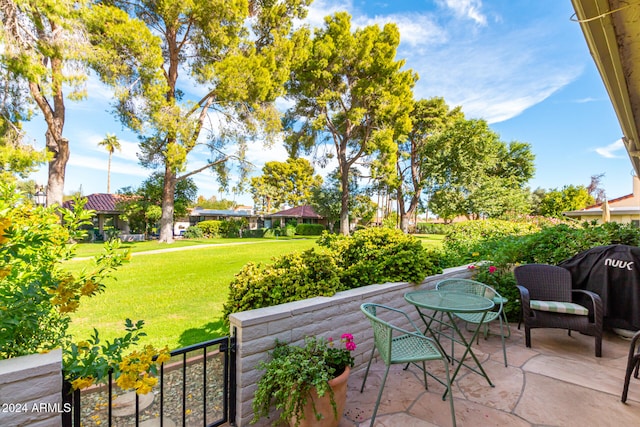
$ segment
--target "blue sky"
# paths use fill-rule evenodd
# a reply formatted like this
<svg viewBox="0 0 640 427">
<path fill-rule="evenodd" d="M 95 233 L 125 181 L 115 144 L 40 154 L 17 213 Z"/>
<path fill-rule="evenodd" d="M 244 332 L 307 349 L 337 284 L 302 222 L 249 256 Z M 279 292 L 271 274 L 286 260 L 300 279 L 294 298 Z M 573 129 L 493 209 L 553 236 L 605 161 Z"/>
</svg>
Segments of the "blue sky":
<svg viewBox="0 0 640 427">
<path fill-rule="evenodd" d="M 591 175 L 606 174 L 601 181 L 609 199 L 631 193 L 633 168 L 620 139 L 622 134 L 612 106 L 588 50 L 578 23 L 572 21 L 573 10 L 570 0 L 411 0 L 379 1 L 350 0 L 315 0 L 306 21 L 313 26 L 322 26 L 323 17 L 340 10 L 347 10 L 353 17 L 353 24 L 359 26 L 396 22 L 402 35 L 397 59 L 405 59 L 407 67 L 417 72 L 420 78 L 414 89 L 416 99 L 442 96 L 451 107 L 460 105 L 468 118 L 484 118 L 505 142 L 518 141 L 530 143 L 536 158 L 536 174 L 529 184 L 531 188 L 560 188 L 566 185 L 589 185 Z M 138 165 L 136 136 L 122 127 L 108 112 L 111 95 L 107 88 L 90 78 L 87 100 L 77 103 L 68 102 L 65 135 L 71 142 L 71 157 L 67 168 L 65 194 L 82 188 L 83 195 L 106 191 L 108 154 L 96 144 L 108 133 L 117 134 L 123 149 L 112 156 L 111 191 L 127 186 L 137 186 L 152 172 Z M 214 176 L 207 172 L 194 177 L 201 195 L 227 198 L 252 205 L 250 195 L 220 194 Z M 248 155 L 259 175 L 264 162 L 272 160 L 285 161 L 286 153 L 280 145 L 266 150 L 260 143 L 250 148 Z M 27 139 L 39 147 L 44 147 L 43 118 L 39 115 L 26 125 Z M 190 169 L 202 165 L 207 153 L 195 152 L 189 157 Z M 46 183 L 46 166 L 32 177 L 42 184 Z M 324 176 L 336 166 L 330 164 L 325 170 L 316 165 L 317 172 Z"/>
</svg>

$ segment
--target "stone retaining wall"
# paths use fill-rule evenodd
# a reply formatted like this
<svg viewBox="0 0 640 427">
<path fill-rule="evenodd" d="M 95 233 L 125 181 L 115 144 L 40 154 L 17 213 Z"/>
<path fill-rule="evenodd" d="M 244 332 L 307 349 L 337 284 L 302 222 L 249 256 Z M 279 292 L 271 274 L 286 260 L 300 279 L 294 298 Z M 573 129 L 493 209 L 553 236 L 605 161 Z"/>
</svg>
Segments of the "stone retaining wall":
<svg viewBox="0 0 640 427">
<path fill-rule="evenodd" d="M 8 359 L 0 361 L 0 406 L 0 426 L 60 427 L 62 425 L 61 412 L 71 408 L 64 408 L 62 401 L 62 361 L 61 350 L 58 349 L 45 354 L 37 354 Z"/>
<path fill-rule="evenodd" d="M 318 297 L 290 303 L 232 314 L 230 318 L 231 331 L 235 330 L 237 342 L 237 393 L 236 397 L 237 413 L 235 422 L 238 427 L 247 426 L 254 415 L 251 406 L 258 381 L 263 372 L 255 368 L 259 362 L 266 359 L 268 352 L 273 349 L 276 338 L 282 341 L 297 344 L 303 343 L 304 337 L 310 335 L 339 338 L 342 333 L 352 333 L 358 348 L 354 351 L 355 361 L 354 371 L 364 368 L 374 344 L 370 323 L 360 310 L 360 305 L 368 301 L 403 309 L 418 323 L 419 319 L 416 311 L 403 298 L 404 293 L 414 290 L 434 288 L 437 281 L 453 277 L 471 277 L 470 271 L 464 266 L 445 270 L 442 274 L 428 277 L 419 285 L 404 282 L 371 285 L 338 293 L 331 297 Z M 272 425 L 268 419 L 263 419 L 254 425 L 260 427 Z"/>
</svg>

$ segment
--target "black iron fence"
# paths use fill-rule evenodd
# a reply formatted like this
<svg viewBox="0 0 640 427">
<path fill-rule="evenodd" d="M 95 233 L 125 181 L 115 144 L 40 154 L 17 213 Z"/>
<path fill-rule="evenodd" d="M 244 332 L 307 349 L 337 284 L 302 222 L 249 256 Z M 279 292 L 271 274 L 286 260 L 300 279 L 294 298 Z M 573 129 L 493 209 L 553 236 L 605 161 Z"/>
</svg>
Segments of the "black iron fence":
<svg viewBox="0 0 640 427">
<path fill-rule="evenodd" d="M 198 426 L 213 427 L 221 425 L 235 419 L 235 337 L 224 337 L 171 351 L 171 358 L 160 367 L 158 382 L 151 392 L 143 395 L 138 395 L 134 392 L 124 392 L 114 385 L 115 379 L 110 374 L 107 384 L 73 391 L 69 382 L 63 384 L 63 401 L 72 406 L 72 411 L 63 415 L 63 427 L 120 426 L 136 426 L 156 420 L 154 425 L 167 426 Z"/>
</svg>

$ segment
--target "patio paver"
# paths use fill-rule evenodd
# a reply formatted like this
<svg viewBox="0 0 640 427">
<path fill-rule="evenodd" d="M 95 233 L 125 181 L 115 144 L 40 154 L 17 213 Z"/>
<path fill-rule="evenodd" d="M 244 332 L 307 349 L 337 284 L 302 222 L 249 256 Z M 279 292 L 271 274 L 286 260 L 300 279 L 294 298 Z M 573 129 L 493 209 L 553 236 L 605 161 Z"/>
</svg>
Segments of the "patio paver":
<svg viewBox="0 0 640 427">
<path fill-rule="evenodd" d="M 602 358 L 594 357 L 593 338 L 574 332 L 569 337 L 565 330 L 543 329 L 532 330 L 532 349 L 526 349 L 524 342 L 524 331 L 512 325 L 512 336 L 506 340 L 509 367 L 503 365 L 501 342 L 498 336 L 490 335 L 488 340 L 481 339 L 474 349 L 496 387 L 490 387 L 484 378 L 463 370 L 454 383 L 453 391 L 457 425 L 478 427 L 487 426 L 601 426 L 640 425 L 640 381 L 632 378 L 627 405 L 620 401 L 624 377 L 629 341 L 609 332 L 604 333 Z M 421 373 L 414 367 L 405 372 L 401 366 L 392 366 L 385 388 L 376 420 L 376 427 L 398 426 L 411 427 L 451 426 L 448 402 L 440 399 L 445 388 L 433 380 L 429 381 L 429 390 L 424 390 Z M 340 427 L 368 427 L 385 365 L 374 360 L 364 393 L 359 392 L 365 369 L 354 372 L 350 378 L 346 409 Z M 443 374 L 443 368 L 438 361 L 429 368 L 438 375 Z"/>
</svg>

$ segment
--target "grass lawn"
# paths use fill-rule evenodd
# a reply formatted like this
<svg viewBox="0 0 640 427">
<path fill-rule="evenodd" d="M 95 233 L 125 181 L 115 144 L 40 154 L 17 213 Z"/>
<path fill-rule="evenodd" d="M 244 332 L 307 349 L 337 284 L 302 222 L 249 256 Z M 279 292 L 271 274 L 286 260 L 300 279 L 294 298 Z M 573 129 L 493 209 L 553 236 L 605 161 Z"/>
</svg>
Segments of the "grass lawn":
<svg viewBox="0 0 640 427">
<path fill-rule="evenodd" d="M 131 253 L 141 252 L 161 249 L 172 248 L 210 244 L 223 244 L 235 242 L 264 241 L 266 239 L 228 238 L 219 238 L 211 239 L 203 238 L 201 239 L 178 239 L 169 245 L 153 240 L 137 242 L 125 242 L 121 243 L 121 249 L 130 249 Z M 84 243 L 76 245 L 76 257 L 91 257 L 99 254 L 103 252 L 103 243 Z"/>
<path fill-rule="evenodd" d="M 144 319 L 147 336 L 143 338 L 143 343 L 162 347 L 167 344 L 171 350 L 228 334 L 221 320 L 222 309 L 228 294 L 228 284 L 247 262 L 270 262 L 272 257 L 291 252 L 305 250 L 315 246 L 315 239 L 293 240 L 237 239 L 246 244 L 224 245 L 188 250 L 149 254 L 134 254 L 130 262 L 119 269 L 115 274 L 115 279 L 107 282 L 105 292 L 89 299 L 83 299 L 77 312 L 73 314 L 70 332 L 76 340 L 87 339 L 95 326 L 100 332 L 101 341 L 110 340 L 125 333 L 123 328 L 124 320 L 129 317 L 134 321 Z M 178 241 L 170 246 L 162 246 L 155 242 L 142 242 L 133 244 L 132 252 L 173 247 L 187 241 Z M 79 245 L 78 256 L 89 256 L 100 251 L 101 245 Z M 90 260 L 67 261 L 66 267 L 73 271 L 90 265 Z M 224 239 L 220 243 L 234 243 L 229 239 Z M 203 239 L 202 243 L 213 243 Z"/>
<path fill-rule="evenodd" d="M 442 247 L 442 243 L 444 239 L 445 235 L 437 234 L 415 234 L 414 236 L 420 239 L 423 245 L 427 249 L 437 249 Z"/>
</svg>

